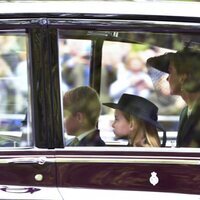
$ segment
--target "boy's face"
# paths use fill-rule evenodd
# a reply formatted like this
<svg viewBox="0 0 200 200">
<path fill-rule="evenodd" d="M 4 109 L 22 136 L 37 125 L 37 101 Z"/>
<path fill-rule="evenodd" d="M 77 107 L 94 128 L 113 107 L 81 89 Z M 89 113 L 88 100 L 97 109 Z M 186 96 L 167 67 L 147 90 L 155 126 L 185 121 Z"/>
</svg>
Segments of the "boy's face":
<svg viewBox="0 0 200 200">
<path fill-rule="evenodd" d="M 76 135 L 76 134 L 79 129 L 79 121 L 75 112 L 75 114 L 71 113 L 69 110 L 64 110 L 64 127 L 66 131 L 67 134 L 70 135 Z"/>
</svg>

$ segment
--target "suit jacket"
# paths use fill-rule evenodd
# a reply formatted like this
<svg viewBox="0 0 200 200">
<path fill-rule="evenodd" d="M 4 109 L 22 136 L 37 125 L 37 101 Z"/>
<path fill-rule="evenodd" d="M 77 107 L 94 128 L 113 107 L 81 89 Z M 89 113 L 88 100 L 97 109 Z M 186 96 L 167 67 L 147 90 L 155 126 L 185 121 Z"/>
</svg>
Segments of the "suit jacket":
<svg viewBox="0 0 200 200">
<path fill-rule="evenodd" d="M 105 146 L 105 142 L 101 139 L 99 132 L 99 130 L 97 129 L 93 131 L 92 131 L 75 145 L 71 145 L 74 146 Z M 69 146 L 71 146 L 70 143 Z"/>
<path fill-rule="evenodd" d="M 179 127 L 177 139 L 177 147 L 200 147 L 200 105 L 197 105 L 193 110 L 189 117 L 187 115 L 188 107 L 185 107 L 182 111 L 180 117 Z"/>
</svg>

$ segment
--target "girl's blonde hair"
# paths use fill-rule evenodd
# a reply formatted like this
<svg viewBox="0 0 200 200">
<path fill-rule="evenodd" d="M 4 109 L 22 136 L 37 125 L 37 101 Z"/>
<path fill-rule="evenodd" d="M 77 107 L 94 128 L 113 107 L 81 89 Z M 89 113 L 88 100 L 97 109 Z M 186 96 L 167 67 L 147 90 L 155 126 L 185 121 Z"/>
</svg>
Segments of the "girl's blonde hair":
<svg viewBox="0 0 200 200">
<path fill-rule="evenodd" d="M 135 133 L 130 135 L 129 138 L 129 143 L 131 146 L 142 147 L 159 147 L 161 146 L 159 136 L 156 127 L 147 122 L 143 120 L 133 116 L 128 113 L 124 113 L 125 118 L 127 119 L 129 123 L 133 123 L 135 127 L 134 130 Z"/>
</svg>

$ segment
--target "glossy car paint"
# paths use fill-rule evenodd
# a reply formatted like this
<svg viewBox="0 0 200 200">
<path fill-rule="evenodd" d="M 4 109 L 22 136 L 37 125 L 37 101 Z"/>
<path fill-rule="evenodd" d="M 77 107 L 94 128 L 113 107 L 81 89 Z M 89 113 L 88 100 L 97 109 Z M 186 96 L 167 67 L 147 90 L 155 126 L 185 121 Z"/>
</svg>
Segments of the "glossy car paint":
<svg viewBox="0 0 200 200">
<path fill-rule="evenodd" d="M 74 188 L 78 187 L 98 189 L 106 189 L 140 191 L 150 191 L 167 192 L 178 193 L 199 194 L 199 160 L 198 153 L 190 154 L 192 153 L 182 152 L 176 153 L 172 151 L 162 152 L 162 156 L 156 149 L 152 152 L 145 151 L 142 154 L 139 147 L 138 151 L 132 151 L 128 148 L 124 148 L 123 151 L 99 149 L 85 151 L 80 154 L 79 150 L 66 152 L 61 151 L 57 151 L 56 157 L 58 184 L 59 187 L 67 187 Z M 150 179 L 158 179 L 156 181 Z"/>
<path fill-rule="evenodd" d="M 72 194 L 74 199 L 93 199 L 95 194 L 95 199 L 112 194 L 117 199 L 122 198 L 131 199 L 135 196 L 144 199 L 175 199 L 200 199 L 200 179 L 199 175 L 200 153 L 198 149 L 155 149 L 137 148 L 133 149 L 118 147 L 87 148 L 83 147 L 65 148 L 63 146 L 61 107 L 60 103 L 58 55 L 57 29 L 84 30 L 160 30 L 200 33 L 199 22 L 200 24 L 199 4 L 195 3 L 190 9 L 191 4 L 184 4 L 183 9 L 179 9 L 175 6 L 163 4 L 162 9 L 155 9 L 159 4 L 152 4 L 149 9 L 143 4 L 125 3 L 117 9 L 114 4 L 106 3 L 107 6 L 97 6 L 101 10 L 91 9 L 93 6 L 85 6 L 86 12 L 76 4 L 55 4 L 58 8 L 52 6 L 50 10 L 46 9 L 48 4 L 42 4 L 36 9 L 35 5 L 16 6 L 16 4 L 0 4 L 0 30 L 6 30 L 25 29 L 29 35 L 30 55 L 31 87 L 33 128 L 35 148 L 31 149 L 23 149 L 0 150 L 0 199 L 63 199 L 68 199 Z M 95 72 L 90 83 L 99 91 L 99 85 L 95 81 Z M 189 9 L 192 13 L 184 12 Z M 92 5 L 89 1 L 86 5 Z M 6 10 L 4 6 L 8 6 Z"/>
<path fill-rule="evenodd" d="M 18 150 L 12 151 L 14 150 L 0 151 L 0 177 L 1 175 L 0 184 L 0 199 L 57 199 L 61 199 L 60 195 L 56 187 L 56 176 L 55 157 L 53 152 L 49 151 L 32 150 L 28 150 L 22 149 L 24 150 Z"/>
</svg>

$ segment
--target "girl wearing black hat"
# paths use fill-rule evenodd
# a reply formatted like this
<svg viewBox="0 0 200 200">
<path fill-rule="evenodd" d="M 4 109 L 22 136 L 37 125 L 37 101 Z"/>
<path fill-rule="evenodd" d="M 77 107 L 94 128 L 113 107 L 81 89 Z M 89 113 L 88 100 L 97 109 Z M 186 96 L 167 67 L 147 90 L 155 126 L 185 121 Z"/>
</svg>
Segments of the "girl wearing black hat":
<svg viewBox="0 0 200 200">
<path fill-rule="evenodd" d="M 110 107 L 115 109 L 115 119 L 112 125 L 114 133 L 117 135 L 121 134 L 122 135 L 128 135 L 129 141 L 128 145 L 138 147 L 156 147 L 165 146 L 166 138 L 165 131 L 157 121 L 157 116 L 158 108 L 151 102 L 146 99 L 139 96 L 127 94 L 123 94 L 120 98 L 119 103 L 103 103 L 103 105 Z M 160 140 L 158 134 L 157 127 L 164 132 L 163 142 L 161 146 Z"/>
</svg>

